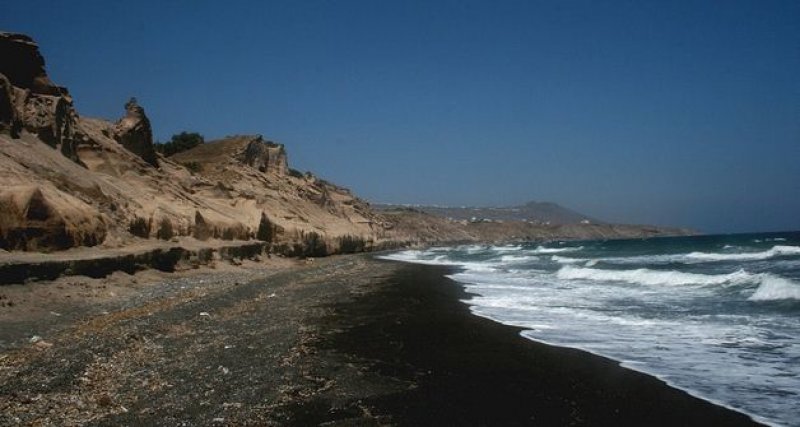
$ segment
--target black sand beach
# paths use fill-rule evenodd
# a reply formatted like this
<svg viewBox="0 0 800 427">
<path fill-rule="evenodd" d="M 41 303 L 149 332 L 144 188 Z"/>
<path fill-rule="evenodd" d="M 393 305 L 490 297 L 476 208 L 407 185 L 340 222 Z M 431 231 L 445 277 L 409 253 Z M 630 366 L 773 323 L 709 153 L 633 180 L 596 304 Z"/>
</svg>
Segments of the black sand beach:
<svg viewBox="0 0 800 427">
<path fill-rule="evenodd" d="M 334 348 L 370 361 L 374 370 L 392 378 L 412 384 L 408 391 L 368 400 L 381 412 L 392 414 L 392 420 L 403 425 L 747 425 L 755 424 L 750 418 L 691 396 L 649 376 L 620 367 L 616 362 L 581 351 L 545 345 L 522 338 L 518 329 L 472 315 L 465 304 L 458 301 L 469 297 L 458 284 L 445 278 L 446 268 L 409 264 L 399 269 L 388 282 L 379 285 L 377 289 L 339 307 L 336 312 L 340 319 L 354 323 L 330 343 Z"/>
<path fill-rule="evenodd" d="M 0 353 L 0 425 L 410 425 L 755 425 L 748 417 L 697 399 L 656 379 L 619 367 L 615 362 L 583 352 L 539 344 L 520 337 L 517 330 L 473 315 L 460 300 L 466 296 L 458 285 L 444 278 L 445 268 L 380 261 L 365 255 L 336 257 L 248 283 L 209 280 L 183 294 L 157 298 L 101 316 L 87 316 L 51 332 L 40 332 L 47 345 L 27 344 Z"/>
</svg>

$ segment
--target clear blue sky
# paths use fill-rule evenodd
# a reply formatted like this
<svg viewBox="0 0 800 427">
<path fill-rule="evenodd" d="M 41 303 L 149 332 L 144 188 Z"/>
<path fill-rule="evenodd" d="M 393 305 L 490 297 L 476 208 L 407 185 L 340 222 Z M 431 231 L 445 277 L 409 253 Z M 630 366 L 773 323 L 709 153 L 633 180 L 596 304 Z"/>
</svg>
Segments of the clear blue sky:
<svg viewBox="0 0 800 427">
<path fill-rule="evenodd" d="M 230 134 L 257 133 L 286 144 L 292 165 L 349 187 L 371 201 L 415 203 L 496 205 L 546 199 L 609 221 L 685 225 L 712 232 L 800 229 L 800 1 L 574 1 L 286 1 L 278 2 L 154 2 L 26 1 L 6 2 L 0 15 L 0 29 L 28 33 L 40 43 L 52 79 L 70 88 L 82 115 L 117 118 L 129 96 L 136 96 L 151 118 L 158 140 L 183 130 L 199 131 L 210 139 Z"/>
</svg>

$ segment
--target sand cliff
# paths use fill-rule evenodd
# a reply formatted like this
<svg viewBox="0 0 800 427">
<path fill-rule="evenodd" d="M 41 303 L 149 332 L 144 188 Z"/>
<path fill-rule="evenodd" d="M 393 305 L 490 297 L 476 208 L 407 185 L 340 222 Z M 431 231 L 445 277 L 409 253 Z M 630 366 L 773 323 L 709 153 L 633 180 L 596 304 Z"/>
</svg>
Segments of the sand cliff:
<svg viewBox="0 0 800 427">
<path fill-rule="evenodd" d="M 166 158 L 154 150 L 152 128 L 144 107 L 133 98 L 126 103 L 123 117 L 113 122 L 79 115 L 66 88 L 55 85 L 45 71 L 45 64 L 36 44 L 28 35 L 0 33 L 0 144 L 0 250 L 50 252 L 76 248 L 118 249 L 153 241 L 261 241 L 274 252 L 287 255 L 314 256 L 414 244 L 560 238 L 606 238 L 680 234 L 681 230 L 600 224 L 549 226 L 514 222 L 475 224 L 404 209 L 376 211 L 348 190 L 309 174 L 290 169 L 285 147 L 257 135 L 237 135 L 210 142 Z"/>
</svg>

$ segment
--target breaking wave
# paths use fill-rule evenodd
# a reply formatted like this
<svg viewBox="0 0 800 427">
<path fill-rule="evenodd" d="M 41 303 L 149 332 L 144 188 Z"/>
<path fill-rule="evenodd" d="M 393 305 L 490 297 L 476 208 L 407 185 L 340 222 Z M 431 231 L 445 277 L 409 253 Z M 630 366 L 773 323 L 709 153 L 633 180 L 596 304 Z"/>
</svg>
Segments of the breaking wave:
<svg viewBox="0 0 800 427">
<path fill-rule="evenodd" d="M 792 299 L 795 300 L 800 300 L 800 285 L 784 278 L 768 274 L 764 274 L 761 280 L 761 284 L 749 298 L 752 301 L 763 301 L 786 300 Z"/>
<path fill-rule="evenodd" d="M 587 268 L 577 267 L 568 265 L 561 268 L 557 273 L 557 277 L 561 279 L 574 280 L 578 279 L 604 281 L 614 281 L 655 286 L 660 285 L 706 285 L 752 283 L 758 277 L 743 270 L 728 274 L 712 275 L 671 271 L 653 270 L 644 268 L 632 270 L 618 270 Z"/>
<path fill-rule="evenodd" d="M 552 248 L 548 248 L 543 246 L 539 246 L 531 252 L 537 254 L 549 254 L 566 252 L 570 252 L 582 250 L 583 246 L 574 247 Z"/>
<path fill-rule="evenodd" d="M 770 249 L 762 252 L 738 253 L 718 253 L 692 252 L 686 255 L 686 258 L 705 261 L 734 261 L 763 260 L 783 256 L 800 255 L 800 247 L 794 246 L 776 245 Z"/>
</svg>

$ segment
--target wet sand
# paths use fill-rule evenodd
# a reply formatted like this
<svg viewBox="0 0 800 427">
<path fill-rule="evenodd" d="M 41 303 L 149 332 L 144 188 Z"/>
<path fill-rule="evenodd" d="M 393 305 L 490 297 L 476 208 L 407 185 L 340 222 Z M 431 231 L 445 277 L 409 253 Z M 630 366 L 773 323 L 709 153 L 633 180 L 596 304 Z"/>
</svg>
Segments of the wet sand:
<svg viewBox="0 0 800 427">
<path fill-rule="evenodd" d="M 754 425 L 748 417 L 695 398 L 652 377 L 621 368 L 615 362 L 579 351 L 548 346 L 520 338 L 518 330 L 472 315 L 460 299 L 467 297 L 459 285 L 443 277 L 447 269 L 374 260 L 368 255 L 329 258 L 246 283 L 206 280 L 214 286 L 195 286 L 190 293 L 156 295 L 102 315 L 87 315 L 41 336 L 46 345 L 32 343 L 0 352 L 0 424 L 86 425 L 556 425 Z"/>
<path fill-rule="evenodd" d="M 518 329 L 473 315 L 461 301 L 469 297 L 460 285 L 443 277 L 448 271 L 442 267 L 411 265 L 399 269 L 389 282 L 337 310 L 338 316 L 351 322 L 346 332 L 331 340 L 331 346 L 371 362 L 374 370 L 412 385 L 408 391 L 387 396 L 378 396 L 368 401 L 380 411 L 392 414 L 392 420 L 405 425 L 687 425 L 751 425 L 756 424 L 748 417 L 693 397 L 652 377 L 620 367 L 616 362 L 581 351 L 545 345 L 522 338 Z"/>
</svg>

